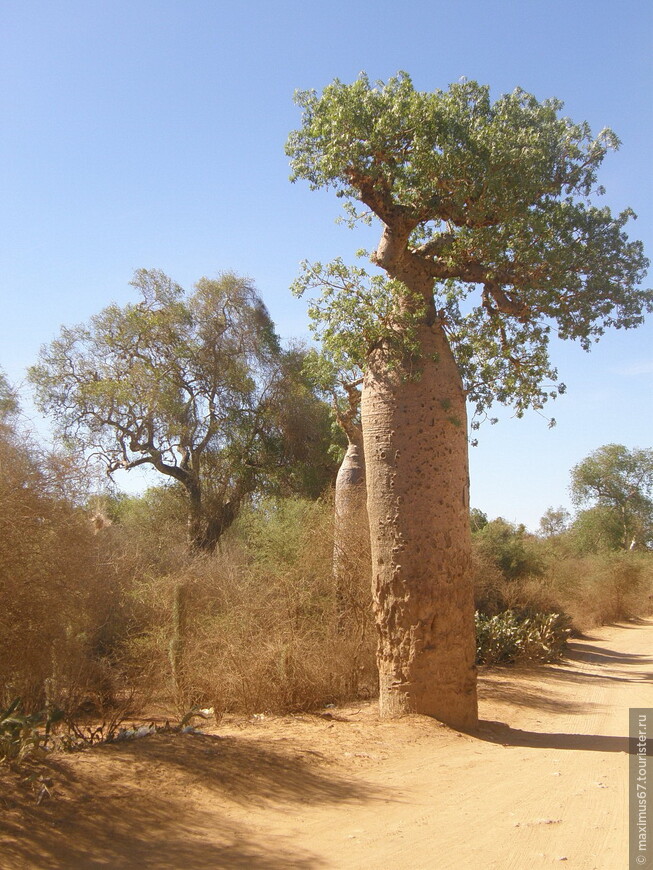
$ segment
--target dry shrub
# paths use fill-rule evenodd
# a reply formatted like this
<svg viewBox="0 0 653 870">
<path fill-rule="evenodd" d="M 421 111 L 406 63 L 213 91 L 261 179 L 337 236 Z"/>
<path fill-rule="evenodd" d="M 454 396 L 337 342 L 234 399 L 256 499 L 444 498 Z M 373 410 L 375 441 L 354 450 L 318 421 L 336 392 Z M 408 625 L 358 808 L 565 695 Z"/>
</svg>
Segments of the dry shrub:
<svg viewBox="0 0 653 870">
<path fill-rule="evenodd" d="M 130 642 L 131 656 L 150 663 L 153 671 L 165 676 L 160 688 L 172 693 L 179 709 L 199 704 L 213 706 L 216 711 L 267 712 L 305 710 L 375 691 L 374 643 L 370 629 L 371 613 L 362 603 L 367 593 L 350 588 L 352 605 L 343 622 L 339 617 L 332 572 L 332 504 L 291 498 L 259 503 L 245 512 L 215 555 L 194 557 L 182 569 L 165 576 L 150 575 L 138 588 L 141 605 L 149 608 L 148 628 Z M 359 579 L 359 586 L 366 586 L 370 575 Z"/>
<path fill-rule="evenodd" d="M 0 706 L 6 706 L 17 697 L 21 697 L 23 710 L 29 714 L 48 704 L 69 708 L 79 704 L 88 693 L 103 696 L 111 693 L 110 669 L 103 660 L 101 635 L 110 613 L 113 594 L 109 575 L 103 568 L 96 539 L 85 513 L 60 493 L 56 480 L 44 470 L 46 464 L 6 426 L 0 429 L 0 640 Z"/>
<path fill-rule="evenodd" d="M 474 559 L 474 580 L 476 609 L 489 617 L 508 611 L 515 611 L 527 613 L 539 613 L 562 612 L 564 608 L 560 594 L 552 585 L 551 578 L 548 574 L 538 575 L 527 574 L 513 579 L 508 579 L 493 565 L 485 563 L 476 555 Z"/>
<path fill-rule="evenodd" d="M 475 597 L 475 605 L 477 610 L 485 614 L 494 615 L 506 609 L 505 599 L 508 587 L 508 582 L 501 571 L 487 555 L 474 548 L 472 554 L 473 578 Z"/>
<path fill-rule="evenodd" d="M 476 607 L 482 613 L 491 617 L 509 610 L 530 614 L 555 612 L 569 615 L 575 628 L 580 631 L 599 625 L 650 614 L 653 610 L 653 559 L 650 554 L 638 554 L 622 552 L 583 556 L 566 555 L 562 558 L 551 559 L 542 575 L 529 575 L 508 580 L 494 566 L 485 564 L 477 558 L 475 564 Z"/>
<path fill-rule="evenodd" d="M 346 542 L 340 542 L 337 555 L 337 586 L 335 590 L 339 624 L 342 633 L 346 635 L 353 633 L 361 638 L 363 645 L 369 640 L 368 635 L 372 627 L 372 583 L 370 537 L 369 527 L 361 522 L 357 528 L 351 529 Z"/>
<path fill-rule="evenodd" d="M 653 556 L 643 553 L 614 552 L 580 557 L 569 557 L 551 564 L 548 571 L 548 580 L 563 608 L 572 618 L 575 627 L 580 631 L 599 625 L 650 614 L 652 610 L 653 576 Z"/>
</svg>

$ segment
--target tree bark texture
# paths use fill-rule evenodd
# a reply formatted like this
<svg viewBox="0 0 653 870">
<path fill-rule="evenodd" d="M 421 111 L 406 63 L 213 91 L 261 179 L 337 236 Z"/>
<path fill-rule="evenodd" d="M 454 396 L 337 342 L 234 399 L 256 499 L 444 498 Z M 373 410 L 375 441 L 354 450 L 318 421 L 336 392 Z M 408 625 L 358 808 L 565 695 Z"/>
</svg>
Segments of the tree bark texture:
<svg viewBox="0 0 653 870">
<path fill-rule="evenodd" d="M 236 519 L 240 505 L 240 498 L 236 497 L 219 503 L 213 501 L 207 509 L 202 499 L 200 487 L 196 486 L 187 488 L 189 499 L 188 522 L 188 538 L 191 551 L 212 554 L 218 545 L 221 537 L 230 527 Z"/>
<path fill-rule="evenodd" d="M 347 616 L 349 598 L 358 597 L 356 588 L 361 578 L 361 573 L 368 573 L 370 546 L 369 523 L 367 512 L 366 473 L 362 431 L 348 432 L 349 444 L 337 476 L 335 487 L 334 543 L 333 569 L 339 620 L 341 624 Z"/>
<path fill-rule="evenodd" d="M 471 546 L 465 393 L 461 379 L 442 326 L 437 322 L 418 326 L 418 339 L 422 356 L 412 372 L 410 361 L 390 360 L 383 350 L 374 351 L 369 360 L 363 387 L 362 414 L 373 571 L 373 595 L 379 642 L 380 714 L 388 718 L 410 712 L 426 714 L 459 729 L 472 729 L 477 723 L 474 606 L 471 572 Z"/>
<path fill-rule="evenodd" d="M 169 658 L 176 702 L 183 707 L 184 696 L 187 689 L 184 671 L 185 650 L 187 631 L 187 604 L 188 590 L 185 582 L 181 581 L 175 585 L 172 609 L 172 631 L 169 646 Z"/>
</svg>

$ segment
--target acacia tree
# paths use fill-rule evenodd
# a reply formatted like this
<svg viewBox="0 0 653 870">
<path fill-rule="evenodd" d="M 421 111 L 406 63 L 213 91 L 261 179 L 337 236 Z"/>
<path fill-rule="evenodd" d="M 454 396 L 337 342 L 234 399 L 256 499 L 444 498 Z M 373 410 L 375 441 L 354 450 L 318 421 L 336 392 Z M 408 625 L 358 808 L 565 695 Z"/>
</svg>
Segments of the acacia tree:
<svg viewBox="0 0 653 870">
<path fill-rule="evenodd" d="M 142 302 L 122 307 L 111 305 L 85 325 L 62 329 L 60 337 L 41 350 L 40 363 L 29 370 L 41 409 L 52 414 L 62 436 L 77 443 L 103 461 L 109 474 L 146 465 L 179 484 L 187 495 L 189 539 L 193 548 L 211 552 L 235 518 L 244 498 L 290 459 L 283 445 L 283 429 L 295 421 L 287 399 L 298 391 L 291 378 L 298 366 L 281 351 L 270 316 L 250 281 L 227 272 L 215 280 L 201 279 L 190 295 L 160 271 L 138 270 L 132 283 L 141 292 Z"/>
<path fill-rule="evenodd" d="M 469 519 L 466 404 L 468 396 L 482 415 L 494 399 L 514 404 L 519 415 L 529 406 L 540 407 L 553 390 L 545 385 L 557 376 L 548 359 L 547 346 L 551 329 L 588 347 L 608 327 L 635 327 L 651 304 L 651 295 L 637 289 L 646 265 L 640 242 L 628 242 L 624 230 L 630 211 L 614 216 L 589 202 L 596 190 L 596 172 L 607 150 L 618 142 L 608 130 L 593 139 L 587 124 L 576 125 L 559 114 L 563 104 L 556 100 L 540 102 L 520 89 L 491 102 L 489 88 L 465 81 L 432 93 L 417 92 L 406 74 L 372 86 L 364 74 L 350 86 L 336 80 L 319 95 L 314 91 L 299 92 L 295 98 L 303 111 L 301 127 L 290 135 L 287 146 L 295 179 L 306 179 L 313 189 L 332 188 L 344 200 L 349 221 L 379 219 L 382 233 L 370 260 L 390 278 L 388 286 L 398 317 L 378 326 L 372 341 L 366 345 L 362 414 L 372 548 L 375 610 L 379 634 L 380 707 L 383 716 L 417 711 L 467 729 L 477 722 L 474 622 Z M 347 337 L 354 300 L 345 293 L 329 307 L 333 324 L 339 317 Z"/>
<path fill-rule="evenodd" d="M 642 549 L 653 543 L 653 449 L 637 449 L 629 450 L 624 445 L 610 444 L 599 448 L 574 467 L 571 473 L 571 493 L 576 506 L 594 502 L 594 507 L 581 513 L 576 525 L 577 530 L 582 531 L 585 537 L 601 540 L 617 549 Z"/>
</svg>

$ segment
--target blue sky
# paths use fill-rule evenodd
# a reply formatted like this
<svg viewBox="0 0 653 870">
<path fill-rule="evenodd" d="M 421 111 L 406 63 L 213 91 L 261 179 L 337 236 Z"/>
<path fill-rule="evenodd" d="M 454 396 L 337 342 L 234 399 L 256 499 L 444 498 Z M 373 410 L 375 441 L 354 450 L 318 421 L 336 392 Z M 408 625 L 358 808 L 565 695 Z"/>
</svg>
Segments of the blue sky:
<svg viewBox="0 0 653 870">
<path fill-rule="evenodd" d="M 363 69 L 375 80 L 406 69 L 419 89 L 444 88 L 462 76 L 489 84 L 496 96 L 519 85 L 542 99 L 553 95 L 565 100 L 565 114 L 598 130 L 611 126 L 623 142 L 620 151 L 607 157 L 601 176 L 611 208 L 633 207 L 639 217 L 629 232 L 653 252 L 653 195 L 651 149 L 653 138 L 653 5 L 645 0 L 566 0 L 331 1 L 328 5 L 307 0 L 213 0 L 4 0 L 0 5 L 0 190 L 0 365 L 15 384 L 23 382 L 25 369 L 63 324 L 80 323 L 112 301 L 123 303 L 134 297 L 128 283 L 135 268 L 161 268 L 185 286 L 225 269 L 252 276 L 284 337 L 308 337 L 305 302 L 291 298 L 288 289 L 303 258 L 325 261 L 373 244 L 373 238 L 334 224 L 340 205 L 332 195 L 289 183 L 284 141 L 300 119 L 291 97 L 295 88 L 322 88 L 336 77 L 349 82 Z M 556 346 L 553 354 L 569 392 L 551 409 L 559 424 L 552 430 L 535 413 L 520 421 L 502 413 L 500 425 L 481 429 L 480 446 L 471 450 L 472 503 L 486 512 L 535 527 L 547 506 L 568 505 L 569 469 L 592 450 L 611 441 L 642 447 L 652 445 L 653 320 L 640 330 L 609 335 L 588 356 L 575 346 Z"/>
</svg>

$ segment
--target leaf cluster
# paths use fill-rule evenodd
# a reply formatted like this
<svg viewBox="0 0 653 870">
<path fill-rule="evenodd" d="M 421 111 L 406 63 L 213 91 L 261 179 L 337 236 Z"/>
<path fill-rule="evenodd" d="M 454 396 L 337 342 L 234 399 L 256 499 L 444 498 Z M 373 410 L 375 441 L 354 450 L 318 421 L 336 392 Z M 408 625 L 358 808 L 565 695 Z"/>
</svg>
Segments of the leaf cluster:
<svg viewBox="0 0 653 870">
<path fill-rule="evenodd" d="M 587 350 L 609 328 L 635 328 L 653 308 L 653 292 L 639 288 L 649 265 L 640 242 L 628 240 L 626 225 L 634 215 L 628 208 L 616 216 L 594 201 L 604 191 L 597 184 L 599 167 L 609 149 L 618 148 L 618 138 L 608 129 L 594 137 L 587 123 L 576 124 L 562 114 L 563 104 L 555 99 L 541 101 L 519 88 L 492 101 L 488 87 L 471 81 L 454 82 L 446 91 L 418 92 L 405 72 L 386 82 L 373 83 L 363 74 L 349 86 L 336 79 L 321 92 L 301 91 L 295 97 L 302 111 L 301 127 L 290 134 L 287 145 L 293 180 L 306 179 L 312 188 L 332 188 L 345 202 L 352 227 L 361 217 L 378 219 L 383 227 L 378 249 L 370 258 L 390 276 L 390 285 L 354 269 L 345 278 L 342 265 L 305 267 L 298 289 L 321 283 L 324 295 L 311 307 L 317 333 L 330 353 L 341 353 L 361 366 L 365 352 L 388 333 L 388 319 L 399 332 L 395 313 L 411 307 L 407 289 L 422 293 L 427 317 L 439 319 L 449 335 L 472 402 L 482 417 L 494 399 L 514 404 L 519 415 L 528 407 L 540 408 L 563 389 L 549 360 L 550 335 L 576 340 Z"/>
<path fill-rule="evenodd" d="M 11 385 L 3 372 L 0 369 L 0 425 L 10 422 L 13 417 L 15 417 L 19 410 L 19 405 L 16 392 Z"/>
<path fill-rule="evenodd" d="M 321 294 L 310 299 L 309 310 L 312 331 L 324 351 L 321 371 L 316 370 L 316 375 L 325 385 L 334 380 L 335 373 L 341 373 L 340 379 L 355 380 L 365 367 L 367 357 L 375 349 L 384 347 L 390 359 L 417 353 L 416 328 L 424 318 L 424 301 L 418 294 L 414 294 L 399 281 L 379 274 L 370 275 L 364 268 L 346 265 L 342 259 L 338 258 L 328 264 L 303 262 L 301 274 L 292 285 L 292 292 L 300 297 L 308 290 L 319 290 Z"/>
<path fill-rule="evenodd" d="M 306 178 L 314 189 L 330 185 L 341 196 L 355 201 L 360 199 L 360 178 L 369 178 L 376 187 L 390 191 L 394 201 L 421 222 L 441 216 L 461 226 L 494 223 L 522 212 L 525 205 L 549 194 L 578 192 L 587 196 L 596 181 L 596 168 L 607 151 L 619 144 L 615 135 L 607 129 L 594 139 L 587 124 L 576 124 L 558 115 L 564 104 L 554 98 L 541 103 L 520 88 L 492 103 L 489 87 L 465 79 L 451 85 L 447 91 L 416 92 L 408 74 L 402 72 L 388 81 L 372 84 L 364 73 L 350 86 L 336 79 L 319 96 L 315 90 L 298 91 L 294 98 L 302 110 L 302 126 L 288 137 L 287 152 L 292 159 L 293 179 Z"/>
<path fill-rule="evenodd" d="M 30 714 L 25 713 L 22 709 L 22 703 L 20 698 L 15 698 L 6 709 L 0 711 L 0 762 L 14 760 L 20 761 L 28 757 L 42 758 L 50 747 L 50 734 L 52 726 L 63 719 L 63 711 L 52 709 L 46 709 Z"/>
<path fill-rule="evenodd" d="M 477 654 L 477 662 L 485 665 L 508 664 L 518 662 L 537 661 L 552 662 L 560 659 L 565 652 L 571 631 L 571 621 L 565 614 L 549 613 L 521 614 L 511 610 L 507 610 L 492 617 L 476 612 Z"/>
<path fill-rule="evenodd" d="M 424 316 L 425 302 L 401 282 L 382 275 L 370 275 L 364 268 L 348 266 L 339 258 L 327 264 L 303 262 L 301 274 L 293 284 L 293 292 L 300 297 L 307 291 L 316 291 L 308 303 L 312 332 L 321 346 L 321 353 L 308 358 L 310 375 L 321 391 L 343 397 L 342 384 L 360 379 L 373 349 L 383 348 L 389 365 L 401 358 L 418 355 L 417 328 Z M 557 382 L 557 370 L 551 365 L 548 354 L 549 337 L 542 324 L 509 323 L 498 332 L 486 331 L 482 307 L 462 313 L 458 295 L 466 292 L 449 281 L 441 290 L 443 306 L 440 311 L 468 397 L 476 412 L 472 428 L 477 429 L 494 401 L 514 406 L 517 416 L 522 416 L 528 407 L 542 410 L 547 402 L 565 391 L 565 385 Z"/>
</svg>

